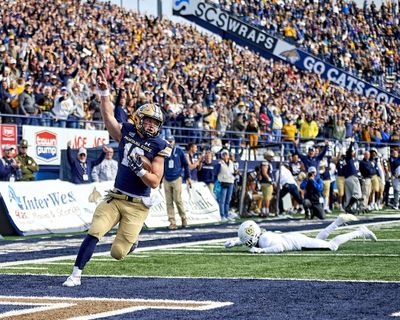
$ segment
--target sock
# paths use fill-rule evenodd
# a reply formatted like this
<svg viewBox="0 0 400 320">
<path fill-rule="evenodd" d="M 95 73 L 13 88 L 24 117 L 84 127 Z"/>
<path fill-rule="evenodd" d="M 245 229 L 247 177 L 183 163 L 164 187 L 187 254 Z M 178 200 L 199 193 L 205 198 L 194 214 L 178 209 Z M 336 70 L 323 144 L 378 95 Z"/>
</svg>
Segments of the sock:
<svg viewBox="0 0 400 320">
<path fill-rule="evenodd" d="M 357 230 L 352 232 L 336 236 L 329 242 L 330 248 L 331 250 L 336 251 L 339 247 L 341 245 L 351 240 L 356 238 L 363 237 L 363 234 L 361 230 Z"/>
<path fill-rule="evenodd" d="M 96 246 L 99 240 L 95 237 L 92 236 L 88 234 L 82 243 L 77 256 L 74 266 L 81 270 L 83 270 L 83 269 L 86 264 L 90 259 L 94 252 Z"/>
<path fill-rule="evenodd" d="M 82 270 L 81 270 L 76 266 L 74 266 L 73 269 L 72 276 L 76 278 L 80 278 L 81 276 Z"/>
<path fill-rule="evenodd" d="M 321 231 L 319 233 L 316 237 L 316 239 L 319 239 L 324 240 L 328 238 L 329 234 L 333 232 L 336 228 L 340 226 L 339 221 L 338 222 L 339 216 L 338 218 L 337 218 L 330 224 L 324 229 Z"/>
</svg>

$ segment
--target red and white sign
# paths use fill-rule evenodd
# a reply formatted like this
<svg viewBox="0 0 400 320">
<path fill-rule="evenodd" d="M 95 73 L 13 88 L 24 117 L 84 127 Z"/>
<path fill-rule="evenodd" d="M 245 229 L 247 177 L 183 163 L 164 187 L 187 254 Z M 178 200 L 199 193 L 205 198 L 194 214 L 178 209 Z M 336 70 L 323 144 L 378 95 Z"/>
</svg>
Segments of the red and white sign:
<svg viewBox="0 0 400 320">
<path fill-rule="evenodd" d="M 0 127 L 1 134 L 0 139 L 0 153 L 2 157 L 4 154 L 3 150 L 5 145 L 10 145 L 14 147 L 13 155 L 15 156 L 17 153 L 17 147 L 16 149 L 17 141 L 17 126 L 13 124 L 1 124 Z"/>
<path fill-rule="evenodd" d="M 67 143 L 71 140 L 71 149 L 77 149 L 81 147 L 88 148 L 95 148 L 109 143 L 109 135 L 107 131 L 103 130 L 90 130 L 80 129 L 44 127 L 38 126 L 22 126 L 23 138 L 28 141 L 28 155 L 34 158 L 34 159 L 38 164 L 53 165 L 60 165 L 61 150 L 67 148 Z"/>
</svg>

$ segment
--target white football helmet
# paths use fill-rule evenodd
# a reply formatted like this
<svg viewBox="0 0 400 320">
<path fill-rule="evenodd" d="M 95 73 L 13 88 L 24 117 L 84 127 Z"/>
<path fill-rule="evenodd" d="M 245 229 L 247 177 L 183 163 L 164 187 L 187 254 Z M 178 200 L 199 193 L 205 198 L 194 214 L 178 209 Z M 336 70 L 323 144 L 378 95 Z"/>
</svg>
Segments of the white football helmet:
<svg viewBox="0 0 400 320">
<path fill-rule="evenodd" d="M 252 220 L 248 220 L 241 224 L 238 231 L 238 236 L 242 243 L 249 247 L 252 247 L 256 245 L 260 236 L 262 232 L 260 227 L 253 221 Z"/>
</svg>

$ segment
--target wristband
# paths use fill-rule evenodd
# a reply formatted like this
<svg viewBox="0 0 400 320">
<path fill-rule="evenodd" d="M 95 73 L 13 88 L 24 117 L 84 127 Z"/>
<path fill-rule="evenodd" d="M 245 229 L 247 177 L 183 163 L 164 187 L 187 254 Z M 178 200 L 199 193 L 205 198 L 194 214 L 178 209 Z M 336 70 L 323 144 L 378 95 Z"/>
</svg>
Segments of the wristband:
<svg viewBox="0 0 400 320">
<path fill-rule="evenodd" d="M 135 174 L 139 177 L 143 177 L 147 172 L 148 174 L 148 171 L 144 169 L 141 169 L 140 171 Z"/>
<path fill-rule="evenodd" d="M 106 97 L 110 95 L 110 93 L 108 89 L 104 89 L 106 90 L 99 90 L 99 92 L 102 97 Z"/>
</svg>

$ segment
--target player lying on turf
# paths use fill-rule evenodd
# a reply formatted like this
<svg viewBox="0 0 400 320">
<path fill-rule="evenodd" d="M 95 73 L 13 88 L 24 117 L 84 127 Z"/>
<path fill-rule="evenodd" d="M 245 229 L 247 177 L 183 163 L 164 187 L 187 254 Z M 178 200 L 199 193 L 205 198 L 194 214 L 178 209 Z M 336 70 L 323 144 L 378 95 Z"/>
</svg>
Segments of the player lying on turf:
<svg viewBox="0 0 400 320">
<path fill-rule="evenodd" d="M 288 251 L 294 251 L 312 249 L 330 250 L 335 251 L 343 244 L 355 238 L 362 238 L 369 239 L 376 241 L 377 239 L 374 233 L 364 226 L 360 227 L 355 231 L 339 235 L 328 241 L 326 240 L 330 233 L 340 226 L 347 222 L 357 220 L 356 216 L 349 214 L 341 214 L 329 225 L 316 236 L 316 238 L 311 238 L 305 235 L 298 233 L 289 233 L 279 234 L 263 230 L 253 221 L 249 220 L 241 224 L 238 231 L 239 239 L 232 240 L 228 241 L 224 244 L 225 248 L 230 248 L 234 246 L 246 245 L 251 253 L 278 253 Z"/>
</svg>

